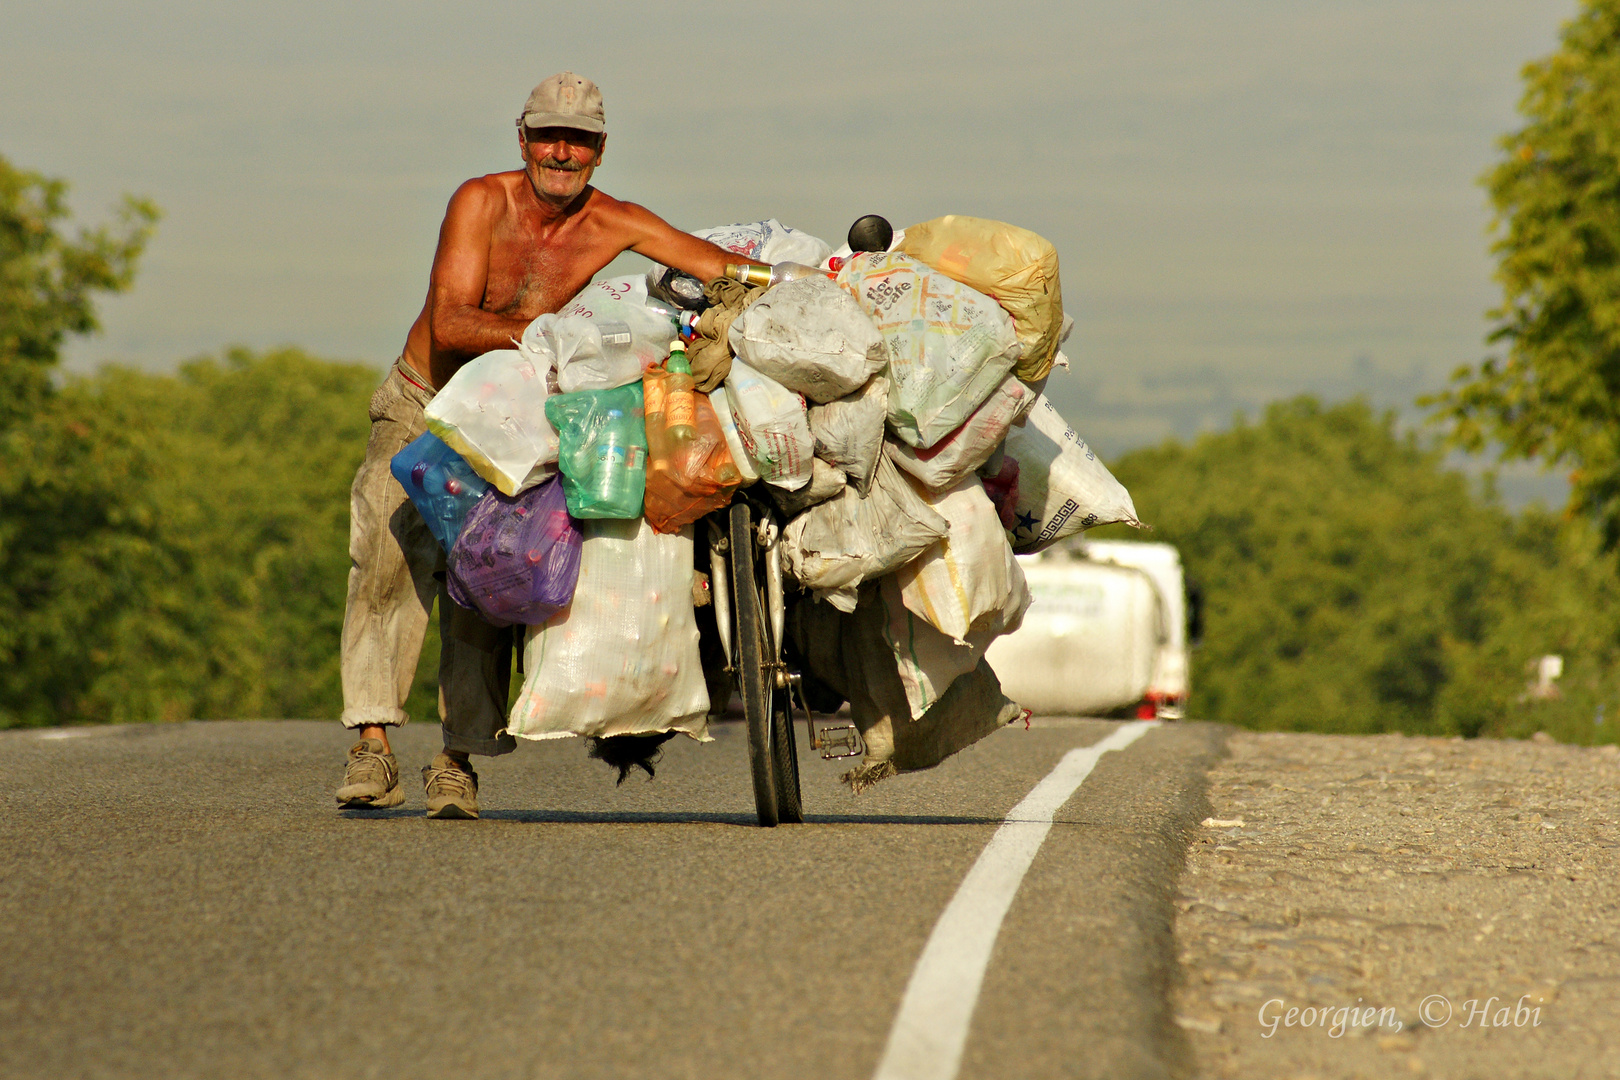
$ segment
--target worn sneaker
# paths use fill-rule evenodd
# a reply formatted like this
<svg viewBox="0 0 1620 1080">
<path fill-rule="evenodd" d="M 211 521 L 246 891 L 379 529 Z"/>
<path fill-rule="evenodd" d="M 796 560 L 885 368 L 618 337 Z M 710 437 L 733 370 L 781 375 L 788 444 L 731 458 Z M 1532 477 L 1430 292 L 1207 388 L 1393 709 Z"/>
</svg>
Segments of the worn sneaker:
<svg viewBox="0 0 1620 1080">
<path fill-rule="evenodd" d="M 446 819 L 475 819 L 479 817 L 477 796 L 478 777 L 469 765 L 463 765 L 441 751 L 433 760 L 432 764 L 422 770 L 428 817 Z"/>
<path fill-rule="evenodd" d="M 343 785 L 334 793 L 341 809 L 387 808 L 401 804 L 404 800 L 396 759 L 380 739 L 363 738 L 349 750 Z"/>
</svg>

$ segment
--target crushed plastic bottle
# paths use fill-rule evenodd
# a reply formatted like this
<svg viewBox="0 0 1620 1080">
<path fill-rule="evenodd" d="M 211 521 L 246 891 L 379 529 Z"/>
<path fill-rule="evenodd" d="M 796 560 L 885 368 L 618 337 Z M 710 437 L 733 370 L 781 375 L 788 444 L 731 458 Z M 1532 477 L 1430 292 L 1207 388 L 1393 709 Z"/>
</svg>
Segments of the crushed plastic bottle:
<svg viewBox="0 0 1620 1080">
<path fill-rule="evenodd" d="M 829 271 L 795 262 L 779 262 L 768 268 L 751 264 L 726 264 L 725 276 L 752 286 L 772 287 L 790 281 L 813 276 L 831 277 Z"/>
</svg>

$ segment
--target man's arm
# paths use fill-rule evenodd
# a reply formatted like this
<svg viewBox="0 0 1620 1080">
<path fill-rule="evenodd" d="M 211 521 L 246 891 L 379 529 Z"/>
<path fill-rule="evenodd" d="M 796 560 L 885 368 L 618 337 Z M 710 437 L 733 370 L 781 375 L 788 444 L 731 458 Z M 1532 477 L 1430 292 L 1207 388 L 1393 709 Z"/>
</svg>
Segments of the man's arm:
<svg viewBox="0 0 1620 1080">
<path fill-rule="evenodd" d="M 675 229 L 651 211 L 632 203 L 622 203 L 627 215 L 629 229 L 638 239 L 630 245 L 630 249 L 655 261 L 692 275 L 705 283 L 722 276 L 727 263 L 759 264 L 754 260 L 725 250 L 711 243 Z"/>
<path fill-rule="evenodd" d="M 500 212 L 499 193 L 492 193 L 484 179 L 466 181 L 451 198 L 441 230 L 430 278 L 429 317 L 432 352 L 469 356 L 509 347 L 512 339 L 521 336 L 530 321 L 481 310 L 488 278 L 492 222 Z"/>
</svg>

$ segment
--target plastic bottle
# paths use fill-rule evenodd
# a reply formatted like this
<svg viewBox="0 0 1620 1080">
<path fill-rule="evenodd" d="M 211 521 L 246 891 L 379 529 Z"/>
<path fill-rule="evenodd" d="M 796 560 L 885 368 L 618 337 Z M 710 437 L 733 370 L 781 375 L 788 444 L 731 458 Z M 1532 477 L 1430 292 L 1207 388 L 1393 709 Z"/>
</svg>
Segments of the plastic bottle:
<svg viewBox="0 0 1620 1080">
<path fill-rule="evenodd" d="M 665 429 L 672 451 L 691 441 L 696 436 L 695 415 L 695 380 L 692 374 L 684 343 L 677 342 L 672 344 L 666 367 L 668 372 L 666 400 L 664 401 Z"/>
<path fill-rule="evenodd" d="M 826 277 L 831 276 L 828 271 L 796 262 L 779 262 L 768 268 L 750 264 L 726 264 L 725 276 L 742 282 L 746 285 L 772 287 L 785 282 L 818 275 Z"/>
<path fill-rule="evenodd" d="M 682 311 L 676 320 L 680 341 L 689 342 L 699 336 L 699 321 L 701 313 L 692 311 Z"/>
<path fill-rule="evenodd" d="M 604 421 L 597 441 L 589 491 L 600 510 L 610 511 L 605 516 L 631 517 L 638 513 L 645 482 L 645 463 L 643 449 L 635 444 L 626 428 L 627 420 L 621 409 L 608 409 L 604 415 Z"/>
</svg>

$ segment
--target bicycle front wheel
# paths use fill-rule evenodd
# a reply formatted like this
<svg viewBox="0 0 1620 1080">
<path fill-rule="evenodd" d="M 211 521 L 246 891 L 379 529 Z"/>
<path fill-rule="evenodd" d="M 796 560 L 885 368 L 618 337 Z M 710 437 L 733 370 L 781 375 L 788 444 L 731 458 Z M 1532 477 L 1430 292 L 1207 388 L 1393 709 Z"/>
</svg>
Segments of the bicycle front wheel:
<svg viewBox="0 0 1620 1080">
<path fill-rule="evenodd" d="M 729 523 L 731 591 L 735 617 L 733 627 L 737 645 L 736 668 L 745 717 L 751 773 L 759 824 L 763 827 L 776 827 L 780 819 L 776 777 L 776 725 L 773 721 L 774 673 L 766 667 L 771 655 L 756 564 L 750 506 L 740 498 L 731 505 Z"/>
</svg>

